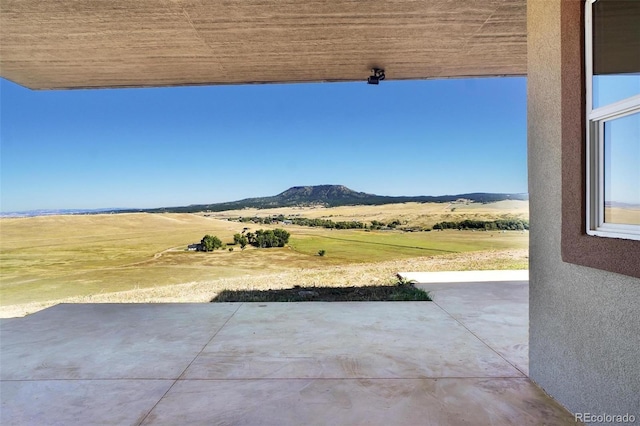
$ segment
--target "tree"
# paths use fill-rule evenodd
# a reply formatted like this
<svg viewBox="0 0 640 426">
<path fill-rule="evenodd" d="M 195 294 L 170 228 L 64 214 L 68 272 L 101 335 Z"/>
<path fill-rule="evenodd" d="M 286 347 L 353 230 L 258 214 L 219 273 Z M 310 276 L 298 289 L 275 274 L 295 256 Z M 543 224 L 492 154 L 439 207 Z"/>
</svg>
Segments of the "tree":
<svg viewBox="0 0 640 426">
<path fill-rule="evenodd" d="M 259 248 L 284 247 L 288 241 L 290 233 L 280 228 L 273 230 L 263 230 L 261 229 L 256 231 L 255 235 L 249 236 L 249 232 L 247 235 L 249 243 Z"/>
<path fill-rule="evenodd" d="M 251 232 L 247 232 L 246 237 L 248 241 L 249 244 L 255 245 L 255 234 Z"/>
<path fill-rule="evenodd" d="M 276 228 L 273 232 L 275 237 L 276 237 L 276 242 L 278 247 L 284 247 L 288 242 L 290 235 L 290 233 L 285 230 L 280 228 Z"/>
<path fill-rule="evenodd" d="M 326 252 L 324 249 L 322 249 L 318 251 L 318 255 L 322 257 L 325 256 Z"/>
<path fill-rule="evenodd" d="M 201 241 L 201 246 L 203 251 L 208 252 L 222 247 L 222 243 L 220 239 L 218 237 L 209 235 L 207 235 L 209 234 L 205 235 Z"/>
<path fill-rule="evenodd" d="M 380 221 L 374 220 L 372 220 L 371 223 L 371 229 L 374 230 L 378 230 L 384 227 L 386 227 L 386 224 Z"/>
<path fill-rule="evenodd" d="M 255 245 L 260 248 L 268 248 L 272 247 L 277 246 L 276 238 L 272 230 L 266 230 L 259 229 L 256 233 L 255 239 L 256 241 Z"/>
<path fill-rule="evenodd" d="M 238 233 L 234 235 L 234 244 L 239 244 L 241 247 L 241 249 L 244 249 L 248 243 L 248 241 L 247 237 Z"/>
</svg>

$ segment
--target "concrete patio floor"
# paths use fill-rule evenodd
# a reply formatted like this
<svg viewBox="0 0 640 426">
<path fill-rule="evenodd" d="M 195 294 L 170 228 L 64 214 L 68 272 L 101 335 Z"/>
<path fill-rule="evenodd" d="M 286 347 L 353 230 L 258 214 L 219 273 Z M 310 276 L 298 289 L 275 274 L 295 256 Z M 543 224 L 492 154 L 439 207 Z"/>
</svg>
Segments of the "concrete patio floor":
<svg viewBox="0 0 640 426">
<path fill-rule="evenodd" d="M 95 304 L 59 305 L 24 318 L 0 320 L 0 423 L 4 425 L 79 424 L 138 425 L 221 424 L 256 425 L 514 425 L 575 425 L 574 417 L 527 379 L 528 285 L 526 281 L 420 284 L 433 292 L 435 302 L 399 302 L 192 304 Z"/>
</svg>

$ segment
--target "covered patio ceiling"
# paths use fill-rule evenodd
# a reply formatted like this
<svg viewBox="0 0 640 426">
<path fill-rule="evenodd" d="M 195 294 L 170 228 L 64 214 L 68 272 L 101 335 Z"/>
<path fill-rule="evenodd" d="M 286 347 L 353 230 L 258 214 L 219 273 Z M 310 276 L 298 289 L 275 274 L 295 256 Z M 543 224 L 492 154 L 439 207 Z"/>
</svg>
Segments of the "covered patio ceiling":
<svg viewBox="0 0 640 426">
<path fill-rule="evenodd" d="M 389 80 L 526 74 L 526 0 L 313 0 L 309 1 L 291 0 L 135 0 L 86 1 L 72 0 L 0 0 L 0 76 L 33 89 L 164 86 L 212 84 L 281 83 L 324 81 L 365 81 L 372 67 L 384 68 Z"/>
</svg>

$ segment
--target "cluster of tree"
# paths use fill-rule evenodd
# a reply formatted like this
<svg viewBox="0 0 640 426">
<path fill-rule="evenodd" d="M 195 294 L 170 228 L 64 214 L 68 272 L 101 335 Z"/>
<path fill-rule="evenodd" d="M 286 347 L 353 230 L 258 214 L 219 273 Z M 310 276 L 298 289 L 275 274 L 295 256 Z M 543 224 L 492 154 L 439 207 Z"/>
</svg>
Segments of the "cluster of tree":
<svg viewBox="0 0 640 426">
<path fill-rule="evenodd" d="M 364 222 L 356 221 L 338 221 L 336 222 L 329 219 L 323 219 L 315 218 L 315 219 L 300 217 L 287 217 L 283 215 L 274 216 L 261 218 L 255 217 L 240 217 L 236 220 L 240 222 L 250 222 L 260 224 L 271 224 L 274 222 L 289 222 L 290 224 L 311 227 L 320 227 L 328 229 L 370 229 L 374 230 L 386 228 L 390 228 L 394 229 L 402 223 L 398 220 L 394 220 L 388 224 L 375 220 L 372 221 L 370 226 Z"/>
<path fill-rule="evenodd" d="M 289 220 L 293 224 L 301 226 L 316 227 L 321 227 L 329 229 L 362 229 L 366 228 L 366 224 L 358 221 L 343 221 L 335 222 L 331 220 L 327 219 L 320 219 L 298 218 L 290 218 Z"/>
<path fill-rule="evenodd" d="M 386 224 L 380 221 L 374 220 L 372 220 L 370 229 L 375 230 L 381 229 L 387 226 L 386 225 Z"/>
<path fill-rule="evenodd" d="M 284 247 L 288 242 L 290 237 L 290 233 L 283 229 L 265 230 L 259 229 L 255 233 L 249 232 L 242 234 L 238 233 L 233 236 L 234 244 L 240 245 L 242 251 L 249 244 L 259 248 Z M 221 240 L 217 236 L 213 236 L 206 234 L 202 239 L 198 246 L 198 250 L 207 252 L 216 250 L 224 246 Z"/>
<path fill-rule="evenodd" d="M 248 243 L 256 247 L 260 248 L 283 247 L 287 244 L 290 236 L 290 233 L 283 229 L 278 228 L 273 230 L 258 230 L 254 233 L 250 232 L 246 233 L 246 239 Z"/>
<path fill-rule="evenodd" d="M 434 230 L 450 229 L 467 229 L 496 230 L 529 230 L 529 220 L 513 218 L 514 219 L 502 219 L 493 221 L 473 220 L 469 220 L 469 219 L 457 222 L 453 221 L 447 221 L 436 223 L 433 227 Z"/>
<path fill-rule="evenodd" d="M 398 226 L 402 224 L 399 220 L 396 219 L 391 222 L 386 224 L 383 222 L 375 220 L 372 220 L 371 223 L 370 229 L 375 230 L 383 229 L 387 228 L 396 229 L 397 227 Z"/>
<path fill-rule="evenodd" d="M 244 249 L 248 243 L 248 237 L 239 233 L 237 233 L 233 235 L 234 240 L 234 244 L 236 244 L 240 245 L 241 249 L 244 250 Z"/>
<path fill-rule="evenodd" d="M 260 223 L 266 224 L 270 224 L 273 220 L 276 220 L 269 217 L 262 218 L 254 217 L 239 217 L 238 220 L 240 222 L 246 223 L 248 222 L 261 224 Z"/>
<path fill-rule="evenodd" d="M 290 218 L 283 215 L 274 216 L 261 218 L 255 217 L 252 218 L 248 217 L 241 217 L 237 219 L 240 222 L 250 222 L 258 224 L 271 224 L 275 222 L 281 223 L 286 221 L 294 225 L 313 227 L 321 227 L 329 229 L 363 229 L 367 228 L 367 224 L 357 221 L 341 221 L 337 222 L 327 219 L 314 219 L 299 217 Z"/>
<path fill-rule="evenodd" d="M 212 251 L 219 248 L 223 246 L 222 242 L 217 236 L 213 236 L 206 234 L 202 239 L 200 245 L 200 250 L 205 252 Z"/>
</svg>

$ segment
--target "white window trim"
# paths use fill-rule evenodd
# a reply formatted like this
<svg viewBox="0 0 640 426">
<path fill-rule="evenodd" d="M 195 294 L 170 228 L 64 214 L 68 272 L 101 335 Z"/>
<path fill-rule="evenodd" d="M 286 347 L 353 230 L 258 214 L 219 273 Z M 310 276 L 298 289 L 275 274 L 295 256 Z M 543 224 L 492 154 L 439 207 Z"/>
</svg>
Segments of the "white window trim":
<svg viewBox="0 0 640 426">
<path fill-rule="evenodd" d="M 630 225 L 606 223 L 604 221 L 604 160 L 604 122 L 640 112 L 640 94 L 617 102 L 593 109 L 593 80 L 592 5 L 598 0 L 585 0 L 585 54 L 586 76 L 586 178 L 586 233 L 594 236 L 640 240 L 640 225 Z"/>
</svg>

